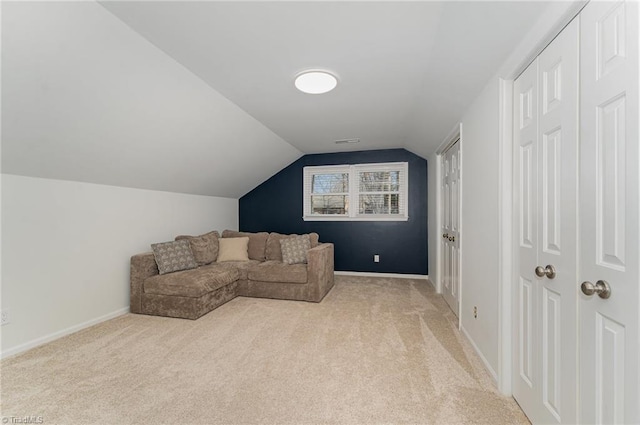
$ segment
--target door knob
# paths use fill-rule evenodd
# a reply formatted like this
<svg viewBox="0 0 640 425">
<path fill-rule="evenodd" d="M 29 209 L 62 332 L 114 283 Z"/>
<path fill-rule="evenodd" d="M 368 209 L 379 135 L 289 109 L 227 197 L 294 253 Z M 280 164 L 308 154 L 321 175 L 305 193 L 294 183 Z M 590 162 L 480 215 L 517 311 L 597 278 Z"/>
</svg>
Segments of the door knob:
<svg viewBox="0 0 640 425">
<path fill-rule="evenodd" d="M 546 267 L 538 266 L 535 269 L 535 274 L 539 277 L 543 277 L 545 276 L 550 279 L 554 279 L 556 276 L 556 271 L 554 266 L 552 265 L 547 265 Z"/>
<path fill-rule="evenodd" d="M 446 233 L 445 232 L 442 236 L 444 237 L 442 238 L 447 238 L 450 236 Z"/>
<path fill-rule="evenodd" d="M 450 236 L 449 239 L 449 241 L 453 241 L 451 242 L 455 241 L 455 236 Z"/>
<path fill-rule="evenodd" d="M 594 294 L 598 294 L 599 297 L 603 299 L 608 299 L 611 294 L 611 289 L 608 283 L 603 280 L 598 280 L 595 285 L 587 280 L 581 284 L 581 289 L 584 294 L 588 296 L 592 296 Z"/>
</svg>

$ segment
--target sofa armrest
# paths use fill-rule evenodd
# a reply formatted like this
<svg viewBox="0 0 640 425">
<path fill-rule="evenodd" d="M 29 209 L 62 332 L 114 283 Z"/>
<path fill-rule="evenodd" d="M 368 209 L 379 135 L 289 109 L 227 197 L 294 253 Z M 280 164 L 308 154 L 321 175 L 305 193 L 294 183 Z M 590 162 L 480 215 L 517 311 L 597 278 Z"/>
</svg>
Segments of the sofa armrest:
<svg viewBox="0 0 640 425">
<path fill-rule="evenodd" d="M 323 243 L 308 251 L 308 263 L 307 267 L 309 291 L 308 294 L 308 301 L 320 302 L 334 285 L 334 245 L 331 243 Z"/>
<path fill-rule="evenodd" d="M 149 277 L 160 274 L 155 259 L 155 258 L 152 252 L 138 254 L 131 257 L 130 276 L 130 312 L 135 313 L 142 313 L 141 298 L 143 291 L 143 282 Z"/>
</svg>

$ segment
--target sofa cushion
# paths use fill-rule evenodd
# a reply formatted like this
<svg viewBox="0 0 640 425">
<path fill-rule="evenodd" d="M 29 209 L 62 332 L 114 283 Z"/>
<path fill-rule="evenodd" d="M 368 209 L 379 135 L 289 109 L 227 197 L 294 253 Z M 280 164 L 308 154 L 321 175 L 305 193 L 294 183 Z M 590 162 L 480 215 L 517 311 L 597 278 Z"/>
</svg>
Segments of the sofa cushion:
<svg viewBox="0 0 640 425">
<path fill-rule="evenodd" d="M 249 237 L 241 237 L 239 238 L 224 238 L 219 241 L 219 250 L 217 262 L 238 261 L 249 261 L 248 252 L 248 247 Z"/>
<path fill-rule="evenodd" d="M 286 235 L 273 232 L 269 234 L 266 247 L 266 260 L 277 261 L 282 261 L 282 254 L 280 242 L 281 239 L 290 237 L 301 236 L 296 234 Z M 311 248 L 313 248 L 317 246 L 319 242 L 319 237 L 317 233 L 309 233 Z"/>
<path fill-rule="evenodd" d="M 264 261 L 265 257 L 266 245 L 269 233 L 265 232 L 252 233 L 246 232 L 241 232 L 229 230 L 224 230 L 222 236 L 224 238 L 249 237 L 249 244 L 248 251 L 249 259 L 253 260 Z"/>
<path fill-rule="evenodd" d="M 186 240 L 182 240 L 178 241 L 174 241 L 152 244 L 151 245 L 160 275 L 177 271 L 192 269 L 197 268 L 197 263 L 191 250 L 189 242 Z"/>
<path fill-rule="evenodd" d="M 208 267 L 200 267 L 200 268 L 162 275 L 158 275 L 148 278 L 144 282 L 144 293 L 149 294 L 190 297 L 197 298 L 238 280 L 239 274 L 237 270 L 233 269 L 220 270 Z"/>
<path fill-rule="evenodd" d="M 310 240 L 309 235 L 302 235 L 300 236 L 295 236 L 281 239 L 280 242 L 283 260 L 282 262 L 290 265 L 295 264 L 307 264 L 307 252 L 310 248 Z"/>
<path fill-rule="evenodd" d="M 249 270 L 255 266 L 256 266 L 262 263 L 256 260 L 250 260 L 248 261 L 231 261 L 219 263 L 214 263 L 203 268 L 210 268 L 216 270 L 236 270 L 239 274 L 239 280 L 247 280 L 248 276 Z"/>
<path fill-rule="evenodd" d="M 174 240 L 180 240 L 185 239 L 189 241 L 192 252 L 198 265 L 205 265 L 216 261 L 218 256 L 219 246 L 218 240 L 219 238 L 219 234 L 216 230 L 199 236 L 178 235 Z"/>
<path fill-rule="evenodd" d="M 248 276 L 251 281 L 277 282 L 284 283 L 298 283 L 303 284 L 307 283 L 307 268 L 306 264 L 295 264 L 291 265 L 285 264 L 279 261 L 267 261 L 254 267 L 250 268 Z"/>
</svg>

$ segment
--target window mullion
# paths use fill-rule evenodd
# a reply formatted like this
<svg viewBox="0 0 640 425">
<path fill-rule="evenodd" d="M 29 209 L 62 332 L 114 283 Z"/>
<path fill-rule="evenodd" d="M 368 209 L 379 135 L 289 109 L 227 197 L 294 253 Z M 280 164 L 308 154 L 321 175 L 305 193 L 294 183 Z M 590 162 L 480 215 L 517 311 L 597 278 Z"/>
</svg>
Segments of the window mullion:
<svg viewBox="0 0 640 425">
<path fill-rule="evenodd" d="M 352 165 L 348 168 L 350 169 L 349 176 L 349 193 L 350 191 L 349 199 L 349 203 L 350 207 L 349 216 L 353 218 L 357 216 L 357 210 L 359 207 L 359 196 L 356 189 L 359 189 L 359 185 L 357 182 L 357 172 L 354 166 Z"/>
</svg>

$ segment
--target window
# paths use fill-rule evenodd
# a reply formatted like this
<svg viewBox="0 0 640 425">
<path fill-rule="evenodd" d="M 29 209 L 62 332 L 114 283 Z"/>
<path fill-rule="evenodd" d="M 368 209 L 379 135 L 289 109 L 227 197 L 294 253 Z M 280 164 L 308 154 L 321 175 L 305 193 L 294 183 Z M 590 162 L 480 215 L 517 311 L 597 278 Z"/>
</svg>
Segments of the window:
<svg viewBox="0 0 640 425">
<path fill-rule="evenodd" d="M 304 167 L 304 220 L 309 221 L 354 220 L 377 220 L 408 221 L 408 163 L 391 163 Z"/>
</svg>

